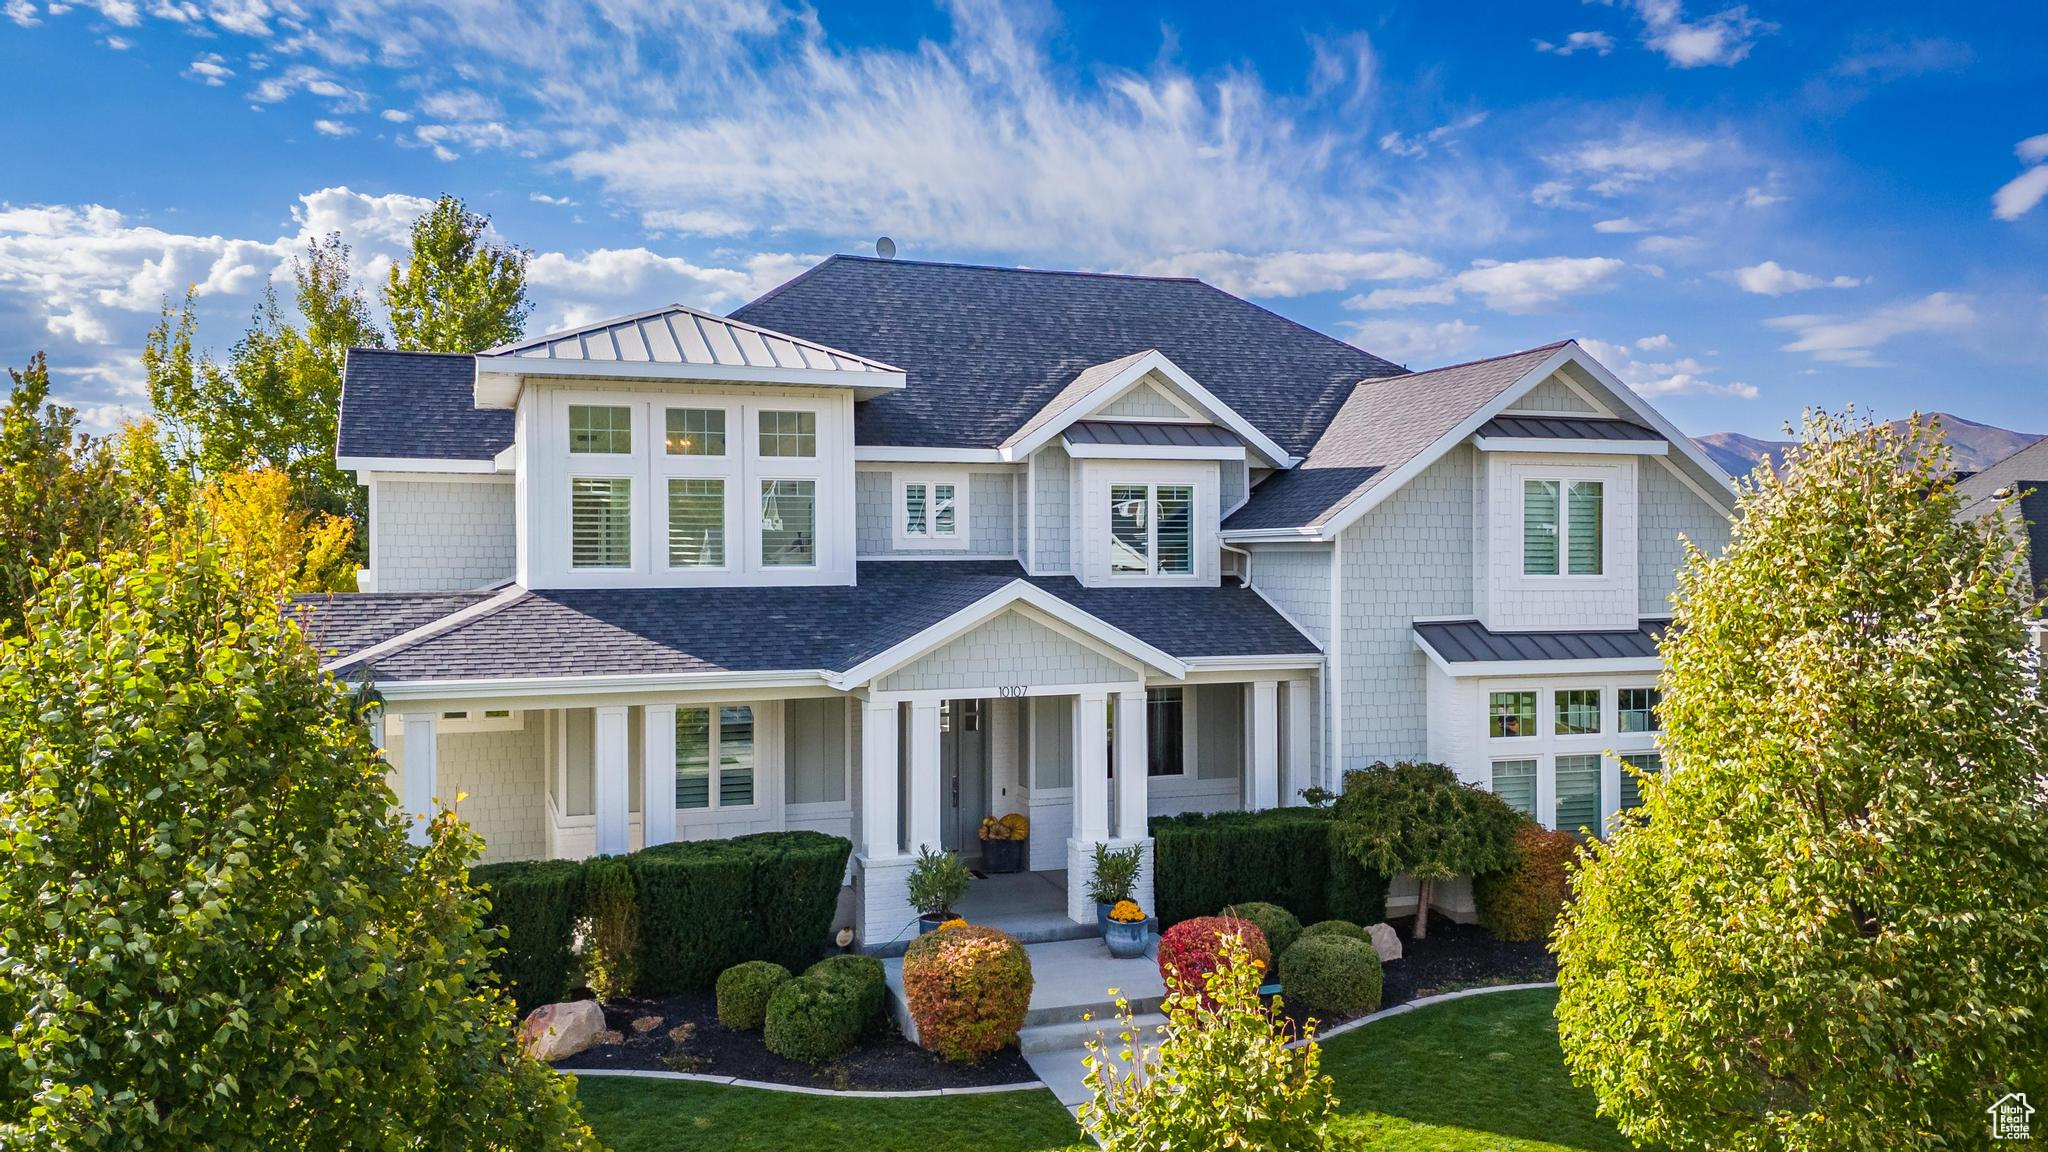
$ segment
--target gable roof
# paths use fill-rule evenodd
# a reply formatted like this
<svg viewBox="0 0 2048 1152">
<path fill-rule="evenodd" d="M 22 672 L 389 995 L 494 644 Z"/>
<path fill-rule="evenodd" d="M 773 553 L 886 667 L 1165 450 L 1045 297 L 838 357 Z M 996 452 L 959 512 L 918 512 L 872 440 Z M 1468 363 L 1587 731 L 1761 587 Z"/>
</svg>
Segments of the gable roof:
<svg viewBox="0 0 2048 1152">
<path fill-rule="evenodd" d="M 474 358 L 467 354 L 397 351 L 378 348 L 352 348 L 346 353 L 343 390 L 338 420 L 337 462 L 345 469 L 373 460 L 488 461 L 513 443 L 514 415 L 511 411 L 476 408 L 473 398 Z"/>
<path fill-rule="evenodd" d="M 2024 522 L 2031 579 L 2037 589 L 2048 588 L 2048 439 L 2043 439 L 2007 456 L 1985 469 L 1957 482 L 1956 489 L 1964 500 L 1963 514 L 1973 516 L 1986 514 L 1999 498 L 1994 494 L 2007 488 L 2019 496 L 2017 514 Z"/>
<path fill-rule="evenodd" d="M 1360 380 L 1399 374 L 1398 366 L 1196 280 L 1049 271 L 836 256 L 734 312 L 733 317 L 898 365 L 908 373 L 907 389 L 863 402 L 856 411 L 857 444 L 995 449 L 1071 386 L 1082 371 L 1156 348 L 1294 457 L 1305 454 Z"/>
</svg>

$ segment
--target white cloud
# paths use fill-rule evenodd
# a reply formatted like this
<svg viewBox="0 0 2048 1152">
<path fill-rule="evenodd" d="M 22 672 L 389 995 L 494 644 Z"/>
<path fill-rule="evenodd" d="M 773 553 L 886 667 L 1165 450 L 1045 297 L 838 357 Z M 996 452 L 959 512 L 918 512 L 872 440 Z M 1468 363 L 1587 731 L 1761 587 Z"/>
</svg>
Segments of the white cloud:
<svg viewBox="0 0 2048 1152">
<path fill-rule="evenodd" d="M 1397 131 L 1389 132 L 1379 137 L 1378 146 L 1384 151 L 1412 159 L 1428 155 L 1432 146 L 1454 140 L 1457 135 L 1484 122 L 1488 113 L 1480 111 L 1415 136 L 1409 136 Z"/>
<path fill-rule="evenodd" d="M 1669 350 L 1672 341 L 1663 335 L 1637 340 L 1634 350 L 1628 346 L 1589 338 L 1579 339 L 1580 345 L 1639 394 L 1645 396 L 1680 395 L 1713 395 L 1750 399 L 1758 395 L 1757 387 L 1743 382 L 1724 382 L 1708 379 L 1715 369 L 1693 357 L 1679 357 L 1662 363 L 1638 360 L 1635 350 Z"/>
<path fill-rule="evenodd" d="M 2048 132 L 2022 140 L 2015 147 L 2015 154 L 2024 162 L 2033 163 L 2048 161 Z"/>
<path fill-rule="evenodd" d="M 216 53 L 206 53 L 194 59 L 182 74 L 189 78 L 199 80 L 208 86 L 219 87 L 235 74 L 233 70 L 226 66 L 224 58 Z"/>
<path fill-rule="evenodd" d="M 1570 33 L 1561 44 L 1538 39 L 1533 43 L 1537 51 L 1567 57 L 1582 51 L 1588 51 L 1603 57 L 1610 53 L 1614 45 L 1612 37 L 1605 32 L 1595 30 Z"/>
<path fill-rule="evenodd" d="M 1773 31 L 1776 26 L 1749 16 L 1747 6 L 1735 6 L 1696 20 L 1688 20 L 1680 0 L 1619 0 L 1621 6 L 1633 11 L 1643 24 L 1642 43 L 1664 56 L 1672 67 L 1731 66 L 1749 56 L 1757 36 Z M 1618 0 L 1600 0 L 1611 5 Z"/>
<path fill-rule="evenodd" d="M 1590 139 L 1573 147 L 1546 155 L 1546 162 L 1555 169 L 1587 181 L 1586 190 L 1602 196 L 1615 196 L 1654 180 L 1701 167 L 1718 154 L 1733 151 L 1716 140 L 1697 136 L 1657 132 L 1631 125 L 1612 138 Z"/>
<path fill-rule="evenodd" d="M 1795 340 L 1782 346 L 1784 351 L 1803 352 L 1818 360 L 1861 367 L 1882 366 L 1875 358 L 1876 349 L 1896 338 L 1912 335 L 1965 333 L 1977 323 L 1978 315 L 1969 297 L 1939 291 L 1919 299 L 1882 307 L 1858 316 L 1810 315 L 1788 315 L 1765 321 L 1768 327 L 1794 334 Z"/>
<path fill-rule="evenodd" d="M 267 77 L 250 93 L 252 99 L 261 104 L 275 104 L 303 94 L 327 100 L 331 111 L 338 113 L 360 112 L 368 105 L 365 93 L 348 86 L 330 74 L 316 67 L 300 64 L 291 66 L 281 73 Z"/>
<path fill-rule="evenodd" d="M 558 252 L 538 253 L 528 264 L 528 279 L 541 303 L 532 326 L 535 331 L 568 328 L 647 307 L 650 301 L 682 300 L 704 308 L 737 304 L 786 280 L 818 261 L 818 257 L 782 253 L 755 255 L 736 268 L 706 267 L 678 257 L 660 255 L 643 248 L 603 249 L 572 256 Z"/>
<path fill-rule="evenodd" d="M 2035 165 L 1999 188 L 1992 197 L 1994 218 L 2007 221 L 2016 220 L 2030 211 L 2048 195 L 2048 162 L 2048 134 L 2042 134 L 2022 140 L 2014 149 L 2021 160 Z"/>
<path fill-rule="evenodd" d="M 6 0 L 4 7 L 0 7 L 0 14 L 4 14 L 7 19 L 21 27 L 33 27 L 41 23 L 35 5 L 29 0 Z"/>
<path fill-rule="evenodd" d="M 387 108 L 378 113 L 382 119 L 390 123 L 401 124 L 408 122 L 412 119 L 412 115 L 406 111 Z"/>
<path fill-rule="evenodd" d="M 1763 188 L 1753 186 L 1746 189 L 1743 195 L 1742 201 L 1745 207 L 1754 208 L 1766 207 L 1786 200 L 1784 196 L 1765 191 Z"/>
<path fill-rule="evenodd" d="M 1603 257 L 1552 257 L 1499 263 L 1483 262 L 1453 278 L 1460 291 L 1478 296 L 1487 307 L 1509 313 L 1541 312 L 1556 307 L 1564 297 L 1606 289 L 1626 266 L 1620 260 Z"/>
<path fill-rule="evenodd" d="M 1593 226 L 1595 232 L 1614 234 L 1628 234 L 1645 232 L 1649 230 L 1648 226 L 1628 217 L 1597 221 Z"/>
<path fill-rule="evenodd" d="M 1277 252 L 1259 257 L 1221 251 L 1186 253 L 1140 265 L 1137 270 L 1149 275 L 1195 276 L 1234 294 L 1261 297 L 1289 297 L 1343 289 L 1361 281 L 1409 279 L 1439 275 L 1443 270 L 1435 261 L 1409 251 L 1378 251 Z"/>
<path fill-rule="evenodd" d="M 574 206 L 577 202 L 567 197 L 560 197 L 538 192 L 529 193 L 529 201 L 552 206 Z"/>
<path fill-rule="evenodd" d="M 1450 357 L 1469 348 L 1480 331 L 1477 326 L 1455 319 L 1435 323 L 1421 322 L 1414 323 L 1390 319 L 1363 320 L 1352 327 L 1349 339 L 1352 344 L 1387 359 L 1404 364 L 1420 361 L 1448 361 Z"/>
<path fill-rule="evenodd" d="M 1378 288 L 1346 300 L 1343 306 L 1356 310 L 1381 310 L 1414 306 L 1451 304 L 1456 298 L 1456 285 L 1454 281 L 1447 280 L 1436 284 L 1409 288 Z"/>
<path fill-rule="evenodd" d="M 1743 291 L 1754 294 L 1773 296 L 1825 287 L 1850 288 L 1860 286 L 1864 280 L 1842 274 L 1829 278 L 1788 269 L 1770 259 L 1758 264 L 1738 269 L 1729 274 Z"/>
<path fill-rule="evenodd" d="M 109 35 L 103 40 L 104 45 L 112 51 L 129 51 L 133 46 L 133 41 L 125 37 L 116 35 Z"/>
<path fill-rule="evenodd" d="M 1633 343 L 1636 349 L 1644 351 L 1657 351 L 1670 349 L 1673 345 L 1671 338 L 1666 334 L 1658 334 L 1640 338 Z"/>
<path fill-rule="evenodd" d="M 353 134 L 355 129 L 346 123 L 335 120 L 322 118 L 314 120 L 313 125 L 320 134 L 331 137 L 343 137 Z"/>
</svg>

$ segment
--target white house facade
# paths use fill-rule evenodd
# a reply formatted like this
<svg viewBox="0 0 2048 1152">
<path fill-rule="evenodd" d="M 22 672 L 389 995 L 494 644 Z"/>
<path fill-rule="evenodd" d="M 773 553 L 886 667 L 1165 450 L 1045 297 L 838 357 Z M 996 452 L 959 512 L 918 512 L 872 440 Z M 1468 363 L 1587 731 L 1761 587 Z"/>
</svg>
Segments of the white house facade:
<svg viewBox="0 0 2048 1152">
<path fill-rule="evenodd" d="M 1727 477 L 1654 410 L 1572 342 L 1415 374 L 1197 282 L 835 257 L 725 318 L 675 306 L 463 357 L 355 349 L 346 368 L 338 460 L 370 489 L 369 560 L 357 594 L 301 598 L 298 615 L 338 676 L 372 681 L 384 702 L 381 733 L 406 812 L 455 806 L 496 860 L 617 853 L 665 842 L 807 827 L 849 837 L 852 918 L 863 945 L 881 948 L 908 935 L 905 873 L 925 845 L 977 856 L 982 818 L 1020 812 L 1031 819 L 1028 866 L 1062 883 L 1072 919 L 1093 919 L 1083 888 L 1096 844 L 1149 846 L 1147 821 L 1161 814 L 1283 806 L 1375 759 L 1438 759 L 1551 826 L 1592 828 L 1633 801 L 1634 771 L 1655 771 L 1657 641 L 1684 545 L 1721 546 L 1733 503 Z"/>
</svg>

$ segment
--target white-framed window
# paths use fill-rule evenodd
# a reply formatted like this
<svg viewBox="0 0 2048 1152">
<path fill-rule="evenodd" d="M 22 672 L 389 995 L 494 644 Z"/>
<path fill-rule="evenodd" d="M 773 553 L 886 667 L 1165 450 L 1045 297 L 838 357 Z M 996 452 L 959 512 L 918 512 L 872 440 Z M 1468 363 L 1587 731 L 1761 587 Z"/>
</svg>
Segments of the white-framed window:
<svg viewBox="0 0 2048 1152">
<path fill-rule="evenodd" d="M 758 453 L 763 458 L 815 458 L 818 454 L 816 423 L 816 412 L 809 410 L 786 410 L 764 409 L 759 414 Z"/>
<path fill-rule="evenodd" d="M 629 455 L 633 452 L 632 438 L 633 407 L 629 405 L 572 404 L 568 406 L 569 450 L 572 455 Z"/>
<path fill-rule="evenodd" d="M 1557 689 L 1553 694 L 1554 736 L 1598 735 L 1602 730 L 1601 705 L 1601 690 L 1596 688 Z"/>
<path fill-rule="evenodd" d="M 1619 733 L 1653 733 L 1661 731 L 1659 712 L 1661 705 L 1661 689 L 1654 687 L 1625 687 L 1618 690 L 1617 729 Z"/>
<path fill-rule="evenodd" d="M 1147 776 L 1152 777 L 1178 777 L 1187 775 L 1186 750 L 1186 712 L 1183 689 L 1179 687 L 1147 688 L 1146 695 L 1147 754 Z"/>
<path fill-rule="evenodd" d="M 1491 767 L 1494 791 L 1510 804 L 1548 827 L 1576 833 L 1586 828 L 1600 834 L 1605 817 L 1637 802 L 1626 765 L 1641 756 L 1656 761 L 1655 733 L 1626 726 L 1619 719 L 1631 705 L 1649 709 L 1654 702 L 1639 684 L 1611 675 L 1576 675 L 1557 679 L 1529 677 L 1486 681 L 1477 686 L 1485 708 L 1485 736 L 1474 753 Z M 1461 722 L 1474 725 L 1479 719 L 1469 717 Z"/>
<path fill-rule="evenodd" d="M 1534 757 L 1492 761 L 1493 792 L 1506 804 L 1532 818 L 1536 818 L 1536 793 L 1539 762 Z"/>
<path fill-rule="evenodd" d="M 1524 478 L 1522 488 L 1522 571 L 1525 576 L 1600 576 L 1604 574 L 1604 482 L 1599 480 L 1558 478 Z"/>
<path fill-rule="evenodd" d="M 1515 739 L 1537 736 L 1537 691 L 1495 691 L 1488 695 L 1487 734 L 1490 739 Z"/>
<path fill-rule="evenodd" d="M 753 708 L 743 705 L 723 705 L 715 707 L 678 707 L 675 719 L 676 808 L 683 811 L 756 807 L 755 721 Z"/>
<path fill-rule="evenodd" d="M 968 480 L 964 473 L 897 473 L 894 484 L 894 534 L 897 547 L 965 547 L 969 531 L 967 515 Z"/>
<path fill-rule="evenodd" d="M 761 563 L 765 568 L 792 568 L 815 567 L 817 563 L 816 481 L 808 479 L 765 479 L 759 483 Z"/>
<path fill-rule="evenodd" d="M 1112 575 L 1186 576 L 1195 574 L 1195 486 L 1187 483 L 1112 483 L 1108 489 L 1109 568 Z"/>
<path fill-rule="evenodd" d="M 664 452 L 670 456 L 701 457 L 723 457 L 727 455 L 727 411 L 721 407 L 667 407 L 665 411 Z"/>
<path fill-rule="evenodd" d="M 1640 807 L 1642 800 L 1641 796 L 1640 777 L 1661 775 L 1663 768 L 1662 755 L 1656 752 L 1621 754 L 1622 770 L 1620 774 L 1618 809 L 1624 811 Z"/>
<path fill-rule="evenodd" d="M 726 480 L 722 477 L 680 477 L 667 480 L 667 561 L 670 568 L 720 569 L 727 565 L 725 522 L 726 510 Z"/>
<path fill-rule="evenodd" d="M 1601 781 L 1603 757 L 1598 753 L 1586 753 L 1554 756 L 1555 786 L 1555 828 L 1577 834 L 1587 830 L 1597 833 L 1601 825 Z"/>
<path fill-rule="evenodd" d="M 633 566 L 632 541 L 632 482 L 630 478 L 613 476 L 579 477 L 570 479 L 571 543 L 570 558 L 573 569 L 625 570 Z"/>
</svg>

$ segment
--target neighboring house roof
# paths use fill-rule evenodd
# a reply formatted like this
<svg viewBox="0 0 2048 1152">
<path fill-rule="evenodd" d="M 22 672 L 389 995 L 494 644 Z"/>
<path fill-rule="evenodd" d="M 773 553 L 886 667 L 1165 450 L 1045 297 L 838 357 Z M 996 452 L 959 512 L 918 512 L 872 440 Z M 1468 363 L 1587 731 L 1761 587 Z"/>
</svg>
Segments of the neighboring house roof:
<svg viewBox="0 0 2048 1152">
<path fill-rule="evenodd" d="M 1486 421 L 1475 434 L 1483 437 L 1513 439 L 1569 439 L 1623 441 L 1662 441 L 1666 437 L 1654 430 L 1632 422 L 1616 419 L 1581 417 L 1543 417 L 1500 415 Z"/>
<path fill-rule="evenodd" d="M 1474 620 L 1416 622 L 1413 628 L 1417 640 L 1440 661 L 1449 665 L 1538 661 L 1631 660 L 1657 657 L 1657 644 L 1670 622 L 1665 619 L 1648 619 L 1631 631 L 1602 631 L 1495 632 Z"/>
<path fill-rule="evenodd" d="M 346 352 L 345 383 L 339 415 L 338 457 L 343 459 L 489 460 L 513 443 L 514 412 L 476 408 L 473 398 L 474 360 L 470 355 L 355 348 Z"/>
<path fill-rule="evenodd" d="M 1030 270 L 836 256 L 733 313 L 733 317 L 898 365 L 908 373 L 907 389 L 867 401 L 856 409 L 856 442 L 863 444 L 995 449 L 1097 366 L 1112 377 L 1116 361 L 1157 349 L 1287 451 L 1305 454 L 1360 380 L 1400 374 L 1398 366 L 1196 280 Z"/>
<path fill-rule="evenodd" d="M 1564 341 L 1510 354 L 1432 370 L 1365 381 L 1357 386 L 1300 467 L 1271 477 L 1255 489 L 1250 500 L 1223 524 L 1226 531 L 1319 527 L 1338 511 L 1374 487 L 1528 375 L 1570 342 Z"/>
<path fill-rule="evenodd" d="M 490 611 L 377 656 L 370 673 L 378 682 L 849 669 L 1020 580 L 1179 658 L 1252 655 L 1315 656 L 1319 650 L 1255 592 L 1235 585 L 1192 588 L 1086 588 L 1070 577 L 1027 577 L 1015 562 L 865 562 L 857 586 L 648 588 L 529 591 Z M 359 631 L 372 644 L 408 630 L 394 623 Z M 350 675 L 363 669 L 344 660 L 336 670 Z"/>
<path fill-rule="evenodd" d="M 890 373 L 901 371 L 890 365 L 743 322 L 718 316 L 679 304 L 500 345 L 477 354 L 482 357 L 621 362 L 651 364 L 879 372 Z"/>
<path fill-rule="evenodd" d="M 303 630 L 324 657 L 358 652 L 491 598 L 495 593 L 485 590 L 466 592 L 379 593 L 319 593 L 294 596 L 291 609 Z"/>
<path fill-rule="evenodd" d="M 1239 439 L 1228 430 L 1212 425 L 1183 424 L 1155 422 L 1078 421 L 1063 431 L 1063 439 L 1072 444 L 1186 448 L 1201 447 L 1231 447 L 1241 445 Z"/>
<path fill-rule="evenodd" d="M 2024 520 L 2031 579 L 2037 589 L 2048 588 L 2048 438 L 2036 442 L 1959 481 L 1956 487 L 1964 502 L 1963 514 L 1974 516 L 1987 513 L 1998 500 L 1996 493 L 2008 489 L 2018 497 L 2018 515 Z"/>
</svg>

